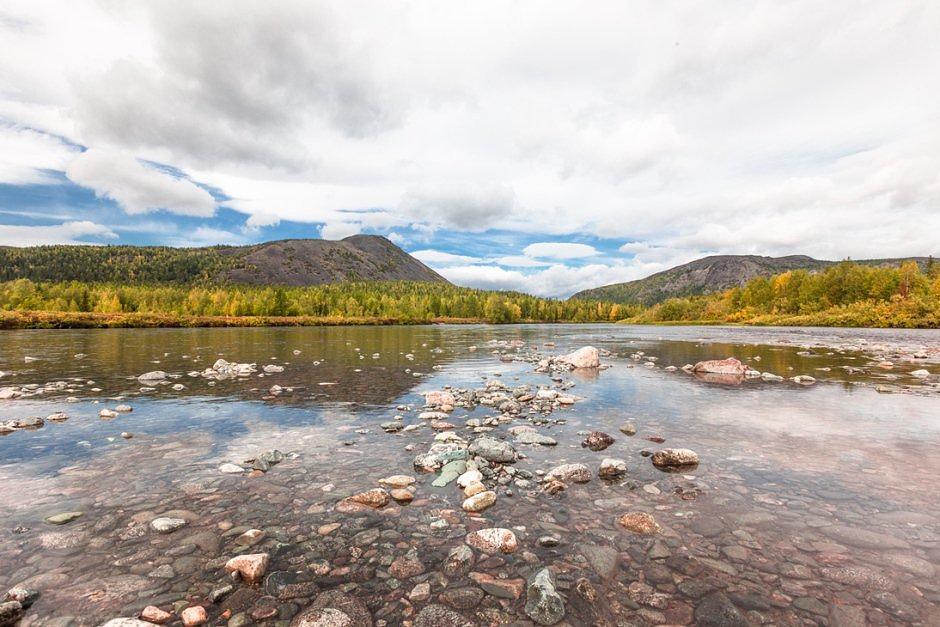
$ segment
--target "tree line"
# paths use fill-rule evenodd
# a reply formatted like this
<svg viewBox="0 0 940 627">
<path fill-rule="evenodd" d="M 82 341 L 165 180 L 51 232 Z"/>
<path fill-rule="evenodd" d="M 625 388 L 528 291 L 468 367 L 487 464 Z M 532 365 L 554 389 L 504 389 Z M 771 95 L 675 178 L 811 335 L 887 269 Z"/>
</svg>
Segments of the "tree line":
<svg viewBox="0 0 940 627">
<path fill-rule="evenodd" d="M 895 267 L 873 266 L 845 261 L 818 272 L 795 270 L 768 277 L 754 278 L 742 286 L 715 294 L 670 299 L 640 312 L 630 319 L 634 322 L 711 322 L 837 326 L 903 327 L 940 327 L 940 265 L 930 258 L 923 270 L 914 260 Z"/>
<path fill-rule="evenodd" d="M 306 316 L 330 318 L 377 318 L 408 322 L 424 322 L 439 319 L 466 319 L 500 323 L 528 321 L 551 322 L 588 322 L 615 321 L 638 312 L 640 308 L 601 302 L 546 299 L 520 293 L 486 291 L 427 282 L 353 282 L 304 287 L 229 285 L 223 286 L 65 282 L 35 282 L 25 278 L 0 283 L 0 311 L 89 312 L 108 314 L 140 313 L 176 316 L 226 316 L 230 317 L 263 316 L 267 317 Z"/>
</svg>

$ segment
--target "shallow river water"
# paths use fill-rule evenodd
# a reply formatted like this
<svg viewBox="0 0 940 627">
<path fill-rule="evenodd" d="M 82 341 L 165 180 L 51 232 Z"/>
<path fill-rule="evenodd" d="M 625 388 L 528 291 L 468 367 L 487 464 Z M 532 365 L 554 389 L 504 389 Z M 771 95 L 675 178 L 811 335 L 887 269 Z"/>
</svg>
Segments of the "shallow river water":
<svg viewBox="0 0 940 627">
<path fill-rule="evenodd" d="M 940 623 L 940 332 L 593 325 L 524 325 L 150 330 L 17 331 L 0 333 L 0 392 L 0 424 L 64 412 L 68 417 L 0 435 L 0 594 L 16 585 L 39 591 L 39 598 L 21 613 L 21 625 L 97 625 L 156 605 L 178 618 L 188 606 L 203 606 L 211 624 L 395 625 L 528 624 L 526 583 L 548 566 L 570 625 L 871 625 Z M 448 430 L 468 442 L 484 435 L 512 443 L 521 458 L 510 464 L 489 463 L 484 482 L 497 496 L 494 506 L 473 515 L 460 509 L 465 495 L 455 484 L 431 486 L 438 474 L 415 469 L 414 460 Z M 575 404 L 523 405 L 485 433 L 466 426 L 467 420 L 501 416 L 498 407 L 458 402 L 490 381 L 490 391 L 545 387 L 575 397 Z M 785 381 L 709 382 L 667 367 L 732 356 Z M 374 488 L 389 475 L 415 476 L 411 503 L 336 508 L 343 498 Z M 602 349 L 606 369 L 537 374 L 534 360 L 589 345 Z M 452 555 L 472 531 L 492 527 L 511 529 L 519 546 L 512 553 Z M 541 474 L 563 463 L 584 463 L 594 476 L 554 494 L 543 489 Z M 241 553 L 269 555 L 265 579 L 251 585 L 226 573 L 226 561 Z M 700 465 L 664 473 L 646 455 L 665 447 L 693 449 Z M 458 405 L 432 429 L 421 392 L 453 388 Z M 257 365 L 257 371 L 231 379 L 197 376 L 219 359 Z M 617 522 L 627 512 L 650 513 L 661 529 L 648 535 L 631 532 Z M 524 424 L 557 441 L 555 447 L 516 443 L 508 430 Z M 250 472 L 250 459 L 275 448 L 286 458 L 263 472 Z M 580 445 L 588 431 L 604 431 L 616 441 L 597 453 Z M 604 480 L 596 472 L 605 457 L 626 461 L 626 475 Z M 162 516 L 186 522 L 172 533 L 157 533 L 149 523 Z M 396 418 L 417 428 L 389 433 L 381 427 Z M 46 520 L 68 511 L 82 514 L 64 525 Z M 137 375 L 159 369 L 165 380 L 140 382 Z M 786 379 L 809 374 L 817 383 L 802 386 Z M 121 405 L 133 410 L 102 418 L 100 412 Z M 236 475 L 219 470 L 229 462 L 246 467 Z M 311 603 L 327 610 L 297 618 Z M 250 540 L 241 534 L 251 528 L 264 532 Z M 635 436 L 620 430 L 633 422 Z"/>
</svg>

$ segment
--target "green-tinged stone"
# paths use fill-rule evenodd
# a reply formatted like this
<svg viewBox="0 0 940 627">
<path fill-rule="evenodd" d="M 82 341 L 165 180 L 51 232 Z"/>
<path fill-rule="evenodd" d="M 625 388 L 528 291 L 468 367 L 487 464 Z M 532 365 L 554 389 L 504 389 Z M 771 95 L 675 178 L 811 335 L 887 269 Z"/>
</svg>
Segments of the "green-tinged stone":
<svg viewBox="0 0 940 627">
<path fill-rule="evenodd" d="M 432 486 L 439 487 L 444 487 L 457 479 L 462 474 L 466 471 L 466 462 L 460 460 L 456 460 L 445 464 L 441 470 L 440 475 L 433 481 Z"/>
<path fill-rule="evenodd" d="M 459 460 L 466 460 L 468 456 L 468 453 L 466 449 L 459 449 L 461 450 L 450 451 L 441 453 L 437 455 L 438 459 L 444 462 L 451 462 Z"/>
<path fill-rule="evenodd" d="M 53 515 L 46 518 L 45 521 L 50 524 L 57 525 L 63 525 L 71 522 L 83 516 L 83 512 L 65 512 Z"/>
</svg>

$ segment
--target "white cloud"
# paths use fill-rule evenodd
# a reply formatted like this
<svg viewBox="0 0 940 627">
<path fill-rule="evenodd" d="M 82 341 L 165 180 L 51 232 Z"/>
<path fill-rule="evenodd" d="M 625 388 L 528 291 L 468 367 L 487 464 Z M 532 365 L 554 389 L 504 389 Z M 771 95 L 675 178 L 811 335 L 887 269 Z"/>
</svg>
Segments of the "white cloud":
<svg viewBox="0 0 940 627">
<path fill-rule="evenodd" d="M 542 275 L 547 291 L 563 291 L 574 276 L 592 284 L 707 253 L 810 254 L 832 258 L 937 253 L 940 216 L 940 85 L 933 79 L 940 54 L 940 3 L 923 1 L 869 3 L 860 11 L 850 0 L 712 4 L 600 2 L 584 7 L 524 0 L 516 3 L 372 3 L 359 0 L 323 5 L 287 0 L 271 5 L 244 0 L 221 3 L 164 2 L 103 4 L 95 0 L 54 3 L 8 0 L 0 27 L 0 115 L 14 125 L 56 133 L 74 142 L 172 166 L 231 197 L 225 204 L 247 215 L 248 230 L 286 220 L 326 225 L 323 236 L 338 237 L 363 230 L 409 229 L 409 242 L 424 239 L 431 250 L 441 232 L 513 231 L 544 240 L 592 241 L 589 236 L 636 243 L 620 261 L 599 256 L 519 255 L 507 245 L 497 271 L 463 270 L 470 277 L 486 272 L 495 283 Z M 63 170 L 74 149 L 50 136 L 0 126 L 0 179 L 18 184 L 50 180 L 44 170 Z M 121 168 L 97 171 L 94 188 L 143 208 L 199 192 L 172 193 Z M 605 264 L 599 275 L 542 262 L 577 258 Z M 173 205 L 205 215 L 212 211 L 205 196 Z M 170 176 L 137 163 L 147 173 Z"/>
<path fill-rule="evenodd" d="M 42 226 L 0 225 L 0 245 L 7 246 L 27 246 L 61 244 L 91 244 L 87 239 L 117 238 L 117 234 L 107 227 L 88 221 L 70 221 L 58 225 Z"/>
<path fill-rule="evenodd" d="M 331 222 L 323 225 L 320 234 L 323 239 L 332 240 L 338 240 L 361 233 L 362 224 L 355 222 L 341 222 Z"/>
<path fill-rule="evenodd" d="M 98 196 L 114 200 L 129 214 L 140 214 L 163 209 L 175 214 L 206 217 L 214 215 L 216 202 L 208 192 L 188 180 L 175 177 L 154 168 L 145 166 L 128 153 L 99 149 L 89 149 L 82 153 L 68 164 L 65 175 L 75 183 L 93 189 Z"/>
<path fill-rule="evenodd" d="M 431 249 L 425 249 L 416 251 L 410 253 L 412 256 L 429 265 L 449 265 L 475 263 L 482 261 L 480 258 L 470 256 L 454 254 Z"/>
<path fill-rule="evenodd" d="M 593 246 L 577 243 L 555 242 L 540 242 L 528 245 L 523 250 L 524 255 L 531 258 L 540 259 L 557 259 L 562 260 L 583 258 L 595 256 L 599 253 Z"/>
</svg>

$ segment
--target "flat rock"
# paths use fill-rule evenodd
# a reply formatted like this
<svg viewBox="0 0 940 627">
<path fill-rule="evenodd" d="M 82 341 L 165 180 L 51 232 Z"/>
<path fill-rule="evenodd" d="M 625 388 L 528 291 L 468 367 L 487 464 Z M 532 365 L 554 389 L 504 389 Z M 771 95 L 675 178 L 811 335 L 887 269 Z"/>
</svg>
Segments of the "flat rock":
<svg viewBox="0 0 940 627">
<path fill-rule="evenodd" d="M 645 512 L 630 512 L 624 514 L 618 518 L 618 522 L 621 526 L 630 531 L 642 535 L 652 535 L 660 532 L 661 528 L 652 515 Z"/>
<path fill-rule="evenodd" d="M 511 530 L 502 528 L 486 528 L 471 533 L 467 535 L 465 541 L 471 547 L 490 555 L 502 553 L 512 553 L 516 551 L 518 547 L 516 536 Z"/>
<path fill-rule="evenodd" d="M 570 463 L 557 466 L 551 469 L 545 476 L 545 481 L 551 481 L 553 480 L 565 482 L 585 483 L 591 480 L 592 475 L 590 470 L 584 464 L 576 463 Z"/>
<path fill-rule="evenodd" d="M 693 466 L 699 464 L 699 458 L 696 452 L 689 449 L 674 448 L 662 449 L 654 452 L 651 459 L 653 464 L 658 467 L 676 467 Z"/>
</svg>

